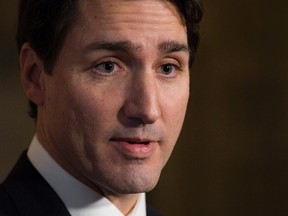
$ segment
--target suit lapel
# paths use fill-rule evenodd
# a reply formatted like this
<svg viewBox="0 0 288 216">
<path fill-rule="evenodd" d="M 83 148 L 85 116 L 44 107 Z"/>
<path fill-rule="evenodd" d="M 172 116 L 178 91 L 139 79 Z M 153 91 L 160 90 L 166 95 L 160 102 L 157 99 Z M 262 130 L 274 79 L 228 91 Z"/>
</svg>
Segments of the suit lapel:
<svg viewBox="0 0 288 216">
<path fill-rule="evenodd" d="M 5 180 L 1 186 L 10 197 L 20 216 L 30 216 L 34 215 L 41 216 L 71 216 L 62 201 L 41 175 L 38 173 L 29 160 L 27 156 L 27 152 L 24 152 L 20 158 L 11 172 Z M 147 206 L 147 216 L 161 216 L 155 210 Z"/>
<path fill-rule="evenodd" d="M 29 216 L 33 215 L 42 216 L 71 216 L 63 203 L 54 191 L 40 174 L 36 170 L 30 162 L 27 157 L 26 152 L 24 152 L 12 171 L 3 183 L 3 187 L 11 198 L 14 204 L 22 216 Z"/>
<path fill-rule="evenodd" d="M 146 211 L 147 209 L 147 216 L 162 216 L 162 215 L 152 208 L 148 206 L 147 207 Z"/>
</svg>

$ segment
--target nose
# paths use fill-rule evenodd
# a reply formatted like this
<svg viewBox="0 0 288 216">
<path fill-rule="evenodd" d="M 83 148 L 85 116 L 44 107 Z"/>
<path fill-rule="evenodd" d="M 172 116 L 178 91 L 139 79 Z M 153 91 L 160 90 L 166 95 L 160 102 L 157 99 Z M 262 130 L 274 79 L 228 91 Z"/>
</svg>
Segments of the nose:
<svg viewBox="0 0 288 216">
<path fill-rule="evenodd" d="M 126 99 L 123 105 L 122 110 L 124 114 L 126 122 L 127 123 L 135 125 L 139 125 L 152 124 L 158 120 L 161 115 L 160 103 L 159 99 L 159 87 L 155 78 L 152 74 L 143 74 L 141 75 L 135 75 L 131 81 L 128 89 L 126 89 Z"/>
</svg>

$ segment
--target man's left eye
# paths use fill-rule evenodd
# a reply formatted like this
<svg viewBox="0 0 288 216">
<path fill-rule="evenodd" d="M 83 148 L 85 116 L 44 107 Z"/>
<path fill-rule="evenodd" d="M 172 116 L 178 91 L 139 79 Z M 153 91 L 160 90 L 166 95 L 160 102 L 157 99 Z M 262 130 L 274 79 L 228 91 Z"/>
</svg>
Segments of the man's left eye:
<svg viewBox="0 0 288 216">
<path fill-rule="evenodd" d="M 172 71 L 173 73 L 174 66 L 170 64 L 165 64 L 167 65 L 164 65 L 160 68 L 162 68 L 162 72 L 167 75 L 171 73 Z"/>
<path fill-rule="evenodd" d="M 160 67 L 158 72 L 167 76 L 171 76 L 176 75 L 176 73 L 175 75 L 176 71 L 180 68 L 176 65 L 172 64 L 165 64 Z"/>
</svg>

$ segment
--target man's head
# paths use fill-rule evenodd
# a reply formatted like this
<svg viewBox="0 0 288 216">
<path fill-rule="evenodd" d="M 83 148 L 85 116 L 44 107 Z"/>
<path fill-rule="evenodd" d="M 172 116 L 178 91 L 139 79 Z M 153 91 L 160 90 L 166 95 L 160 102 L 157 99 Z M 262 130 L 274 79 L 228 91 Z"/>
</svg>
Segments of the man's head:
<svg viewBox="0 0 288 216">
<path fill-rule="evenodd" d="M 29 42 L 30 46 L 34 49 L 38 56 L 43 62 L 46 72 L 51 73 L 54 64 L 68 32 L 77 16 L 78 10 L 79 0 L 21 0 L 19 7 L 19 15 L 17 37 L 17 45 L 19 52 L 22 46 L 25 42 Z M 199 41 L 199 30 L 198 25 L 202 17 L 202 11 L 198 0 L 167 0 L 176 6 L 181 15 L 181 17 L 187 28 L 188 40 L 188 44 L 191 51 L 190 56 L 190 67 L 191 67 L 195 57 Z M 32 118 L 37 118 L 37 105 L 31 101 L 29 101 L 30 109 L 29 113 Z"/>
<path fill-rule="evenodd" d="M 197 47 L 198 39 L 197 23 L 201 17 L 201 12 L 197 1 L 133 0 L 84 0 L 74 1 L 30 0 L 22 5 L 26 10 L 26 18 L 32 19 L 35 9 L 41 7 L 42 11 L 36 10 L 39 16 L 43 16 L 44 20 L 35 20 L 34 27 L 21 26 L 18 32 L 21 78 L 27 97 L 37 105 L 37 133 L 41 143 L 57 162 L 80 181 L 106 194 L 129 194 L 149 191 L 154 187 L 172 151 L 180 132 L 184 120 L 189 94 L 189 69 Z M 34 3 L 34 10 L 28 9 L 27 2 Z M 37 31 L 37 23 L 40 27 L 44 22 L 48 29 L 42 27 Z M 64 21 L 59 24 L 56 20 L 60 17 Z M 55 4 L 56 10 L 50 7 Z M 55 27 L 56 31 L 50 32 Z"/>
</svg>

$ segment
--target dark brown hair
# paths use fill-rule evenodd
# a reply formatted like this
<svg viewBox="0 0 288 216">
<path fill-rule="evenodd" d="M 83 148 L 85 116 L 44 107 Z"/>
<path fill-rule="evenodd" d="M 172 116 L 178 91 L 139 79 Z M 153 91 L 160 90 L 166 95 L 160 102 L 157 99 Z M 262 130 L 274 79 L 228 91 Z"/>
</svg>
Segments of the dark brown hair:
<svg viewBox="0 0 288 216">
<path fill-rule="evenodd" d="M 28 42 L 33 50 L 37 53 L 38 57 L 42 60 L 47 73 L 51 74 L 54 64 L 61 49 L 69 29 L 73 24 L 73 22 L 77 15 L 77 10 L 78 0 L 20 0 L 17 36 L 17 45 L 19 52 L 24 43 Z M 202 9 L 198 0 L 168 0 L 176 6 L 179 12 L 183 17 L 183 21 L 186 25 L 188 38 L 189 47 L 191 51 L 190 58 L 190 67 L 194 60 L 199 42 L 199 23 L 202 17 Z M 30 101 L 29 100 L 30 108 L 29 115 L 33 118 L 37 118 L 37 105 Z"/>
</svg>

